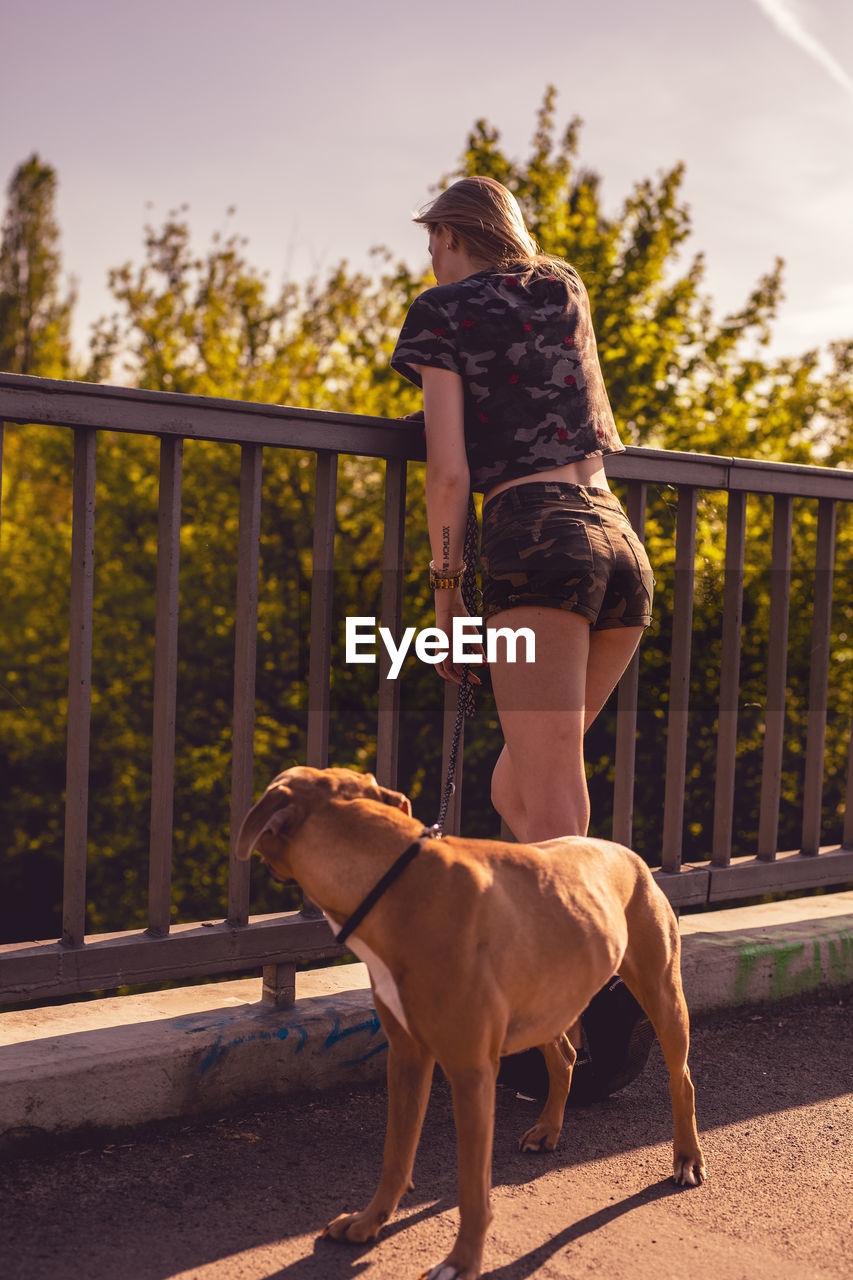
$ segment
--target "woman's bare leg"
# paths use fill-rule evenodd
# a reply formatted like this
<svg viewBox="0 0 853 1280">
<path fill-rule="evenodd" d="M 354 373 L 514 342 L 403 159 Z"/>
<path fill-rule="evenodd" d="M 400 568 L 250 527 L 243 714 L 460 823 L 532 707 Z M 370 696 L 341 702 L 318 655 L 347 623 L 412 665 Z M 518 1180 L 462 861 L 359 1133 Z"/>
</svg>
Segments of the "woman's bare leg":
<svg viewBox="0 0 853 1280">
<path fill-rule="evenodd" d="M 590 810 L 583 756 L 583 734 L 598 715 L 628 665 L 639 643 L 644 628 L 615 628 L 593 632 L 583 616 L 546 608 L 521 607 L 500 613 L 490 620 L 490 626 L 529 627 L 536 635 L 536 664 L 508 663 L 500 646 L 497 660 L 490 664 L 491 680 L 506 742 L 492 776 L 492 802 L 518 841 L 533 842 L 563 835 L 586 835 Z M 583 1046 L 580 1019 L 566 1033 L 575 1051 Z"/>
<path fill-rule="evenodd" d="M 515 663 L 507 661 L 507 648 L 500 642 L 495 660 L 490 665 L 492 683 L 506 744 L 495 767 L 492 783 L 492 802 L 518 840 L 530 842 L 562 835 L 585 834 L 589 824 L 589 801 L 583 758 L 583 734 L 598 714 L 629 663 L 642 634 L 642 628 L 615 628 L 593 633 L 583 616 L 555 609 L 525 606 L 500 613 L 489 620 L 489 627 L 530 628 L 536 636 L 536 663 L 524 662 L 524 644 L 518 644 Z"/>
</svg>

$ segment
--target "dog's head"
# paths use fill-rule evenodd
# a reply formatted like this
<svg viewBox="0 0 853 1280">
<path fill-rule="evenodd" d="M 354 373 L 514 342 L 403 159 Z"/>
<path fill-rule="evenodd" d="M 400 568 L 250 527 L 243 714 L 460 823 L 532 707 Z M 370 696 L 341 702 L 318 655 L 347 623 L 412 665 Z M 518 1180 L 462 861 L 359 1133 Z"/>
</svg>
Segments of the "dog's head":
<svg viewBox="0 0 853 1280">
<path fill-rule="evenodd" d="M 407 796 L 379 785 L 374 776 L 340 768 L 318 769 L 306 766 L 297 766 L 278 775 L 270 784 L 262 797 L 244 818 L 238 834 L 236 852 L 239 860 L 248 860 L 255 848 L 276 875 L 284 879 L 293 877 L 288 860 L 288 842 L 313 810 L 333 800 L 373 800 L 398 809 L 411 816 L 411 806 Z"/>
</svg>

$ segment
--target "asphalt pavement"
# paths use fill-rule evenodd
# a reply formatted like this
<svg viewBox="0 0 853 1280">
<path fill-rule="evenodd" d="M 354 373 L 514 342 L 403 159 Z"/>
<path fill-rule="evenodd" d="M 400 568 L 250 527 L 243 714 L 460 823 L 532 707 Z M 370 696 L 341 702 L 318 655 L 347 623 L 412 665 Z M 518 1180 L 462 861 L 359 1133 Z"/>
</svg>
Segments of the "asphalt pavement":
<svg viewBox="0 0 853 1280">
<path fill-rule="evenodd" d="M 703 1188 L 680 1190 L 671 1183 L 671 1122 L 665 1070 L 657 1045 L 645 1073 L 617 1096 L 570 1112 L 556 1153 L 522 1156 L 515 1145 L 536 1109 L 500 1088 L 497 1104 L 492 1228 L 487 1242 L 484 1274 L 491 1280 L 604 1276 L 609 1280 L 831 1280 L 853 1276 L 853 994 L 694 1020 L 691 1065 L 709 1177 Z M 52 1138 L 3 1155 L 0 1170 L 0 1271 L 6 1280 L 360 1280 L 412 1279 L 447 1253 L 456 1230 L 456 1152 L 449 1089 L 438 1073 L 415 1170 L 415 1187 L 374 1245 L 356 1248 L 316 1239 L 318 1230 L 338 1212 L 362 1207 L 372 1193 L 382 1157 L 385 1089 L 373 1083 L 268 1099 L 201 1118 L 169 1120 L 107 1134 Z"/>
</svg>

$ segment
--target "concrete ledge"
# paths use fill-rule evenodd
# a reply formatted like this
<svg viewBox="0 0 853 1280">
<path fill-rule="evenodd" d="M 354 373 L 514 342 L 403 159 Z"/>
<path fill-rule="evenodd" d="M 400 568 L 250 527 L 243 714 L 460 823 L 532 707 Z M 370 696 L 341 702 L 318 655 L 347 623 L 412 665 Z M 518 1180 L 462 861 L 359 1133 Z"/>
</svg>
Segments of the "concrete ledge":
<svg viewBox="0 0 853 1280">
<path fill-rule="evenodd" d="M 0 1014 L 0 1137 L 7 1142 L 43 1133 L 61 1134 L 88 1127 L 111 1128 L 215 1109 L 258 1096 L 322 1089 L 337 1084 L 383 1079 L 387 1045 L 372 1003 L 366 968 L 359 964 L 297 974 L 297 1004 L 283 1011 L 260 1003 L 260 979 Z M 694 1015 L 853 986 L 853 891 L 764 906 L 718 911 L 682 918 L 682 970 L 687 1000 Z"/>
<path fill-rule="evenodd" d="M 693 1014 L 731 1009 L 746 1005 L 764 1004 L 853 985 L 853 890 L 838 893 L 759 906 L 717 910 L 680 919 L 682 943 L 682 979 L 689 1008 Z"/>
<path fill-rule="evenodd" d="M 213 1109 L 255 1096 L 295 1092 L 384 1077 L 387 1043 L 373 1006 L 366 967 L 360 964 L 297 974 L 297 1005 L 283 1010 L 260 1002 L 260 978 L 0 1015 L 0 1141 L 90 1127 L 118 1127 Z"/>
</svg>

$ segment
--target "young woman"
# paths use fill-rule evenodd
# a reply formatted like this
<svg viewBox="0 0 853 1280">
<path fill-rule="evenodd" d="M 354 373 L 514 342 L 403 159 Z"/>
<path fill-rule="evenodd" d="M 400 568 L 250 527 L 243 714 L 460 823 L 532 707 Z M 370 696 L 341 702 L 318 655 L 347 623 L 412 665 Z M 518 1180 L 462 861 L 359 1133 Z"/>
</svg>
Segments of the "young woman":
<svg viewBox="0 0 853 1280">
<path fill-rule="evenodd" d="M 467 615 L 460 588 L 469 492 L 484 492 L 481 558 L 484 624 L 491 628 L 528 628 L 535 634 L 535 662 L 524 661 L 523 644 L 513 662 L 508 647 L 500 642 L 489 670 L 505 742 L 492 778 L 492 800 L 518 841 L 531 842 L 588 832 L 589 808 L 582 740 L 627 666 L 651 617 L 653 579 L 646 553 L 607 482 L 602 458 L 622 449 L 601 373 L 587 294 L 579 275 L 569 264 L 540 254 L 511 192 L 492 178 L 468 177 L 451 184 L 415 220 L 427 227 L 436 285 L 416 298 L 408 313 L 390 364 L 423 389 L 427 448 L 426 496 L 437 626 L 450 636 L 454 617 Z M 438 668 L 444 678 L 459 682 L 462 672 L 449 657 Z M 633 1027 L 625 1023 L 623 1060 Z M 579 1048 L 578 1027 L 570 1035 Z"/>
<path fill-rule="evenodd" d="M 484 622 L 490 627 L 529 628 L 535 633 L 535 662 L 511 661 L 507 646 L 499 643 L 490 673 L 505 742 L 493 774 L 492 802 L 517 839 L 528 842 L 588 831 L 589 803 L 583 760 L 583 736 L 623 674 L 650 619 L 653 579 L 646 553 L 607 482 L 602 456 L 623 451 L 603 382 L 585 287 L 573 267 L 538 253 L 513 194 L 493 179 L 472 176 L 452 184 L 415 219 L 429 229 L 429 249 L 438 286 L 421 294 L 409 309 L 391 365 L 423 388 L 427 447 L 426 495 L 430 540 L 439 586 L 435 593 L 436 625 L 450 635 L 454 616 L 466 616 L 459 583 L 470 489 L 484 492 L 481 558 Z M 449 658 L 438 667 L 445 679 L 459 680 L 462 673 Z"/>
</svg>

